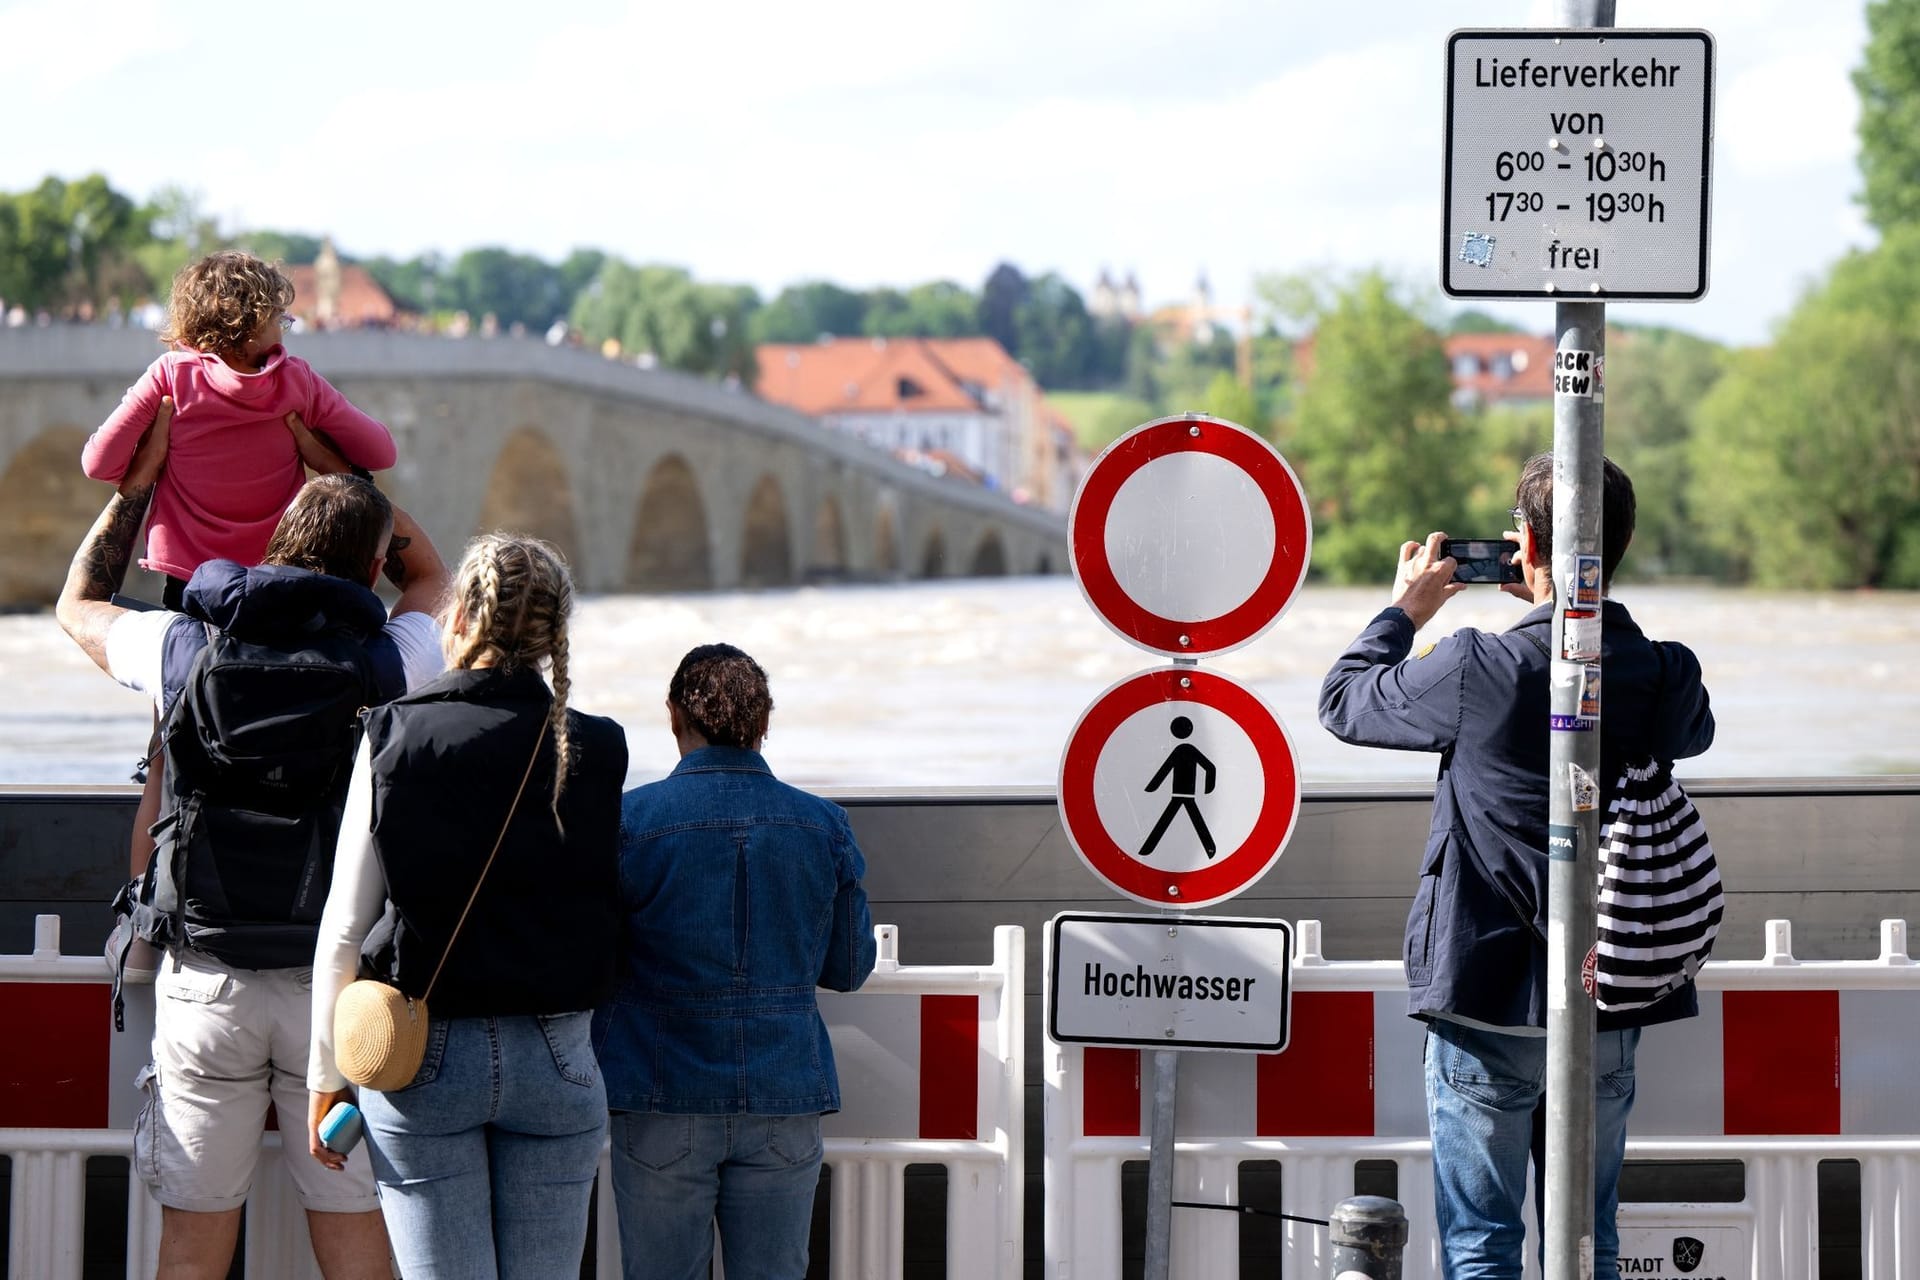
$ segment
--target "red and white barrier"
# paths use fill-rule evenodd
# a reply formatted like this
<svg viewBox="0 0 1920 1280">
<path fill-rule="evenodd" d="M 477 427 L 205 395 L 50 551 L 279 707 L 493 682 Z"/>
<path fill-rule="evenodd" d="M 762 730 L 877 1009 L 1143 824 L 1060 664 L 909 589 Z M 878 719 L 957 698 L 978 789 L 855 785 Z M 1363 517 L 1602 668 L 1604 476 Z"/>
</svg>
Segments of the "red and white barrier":
<svg viewBox="0 0 1920 1280">
<path fill-rule="evenodd" d="M 947 1169 L 946 1274 L 1011 1280 L 1020 1273 L 1022 1244 L 1021 1189 L 1024 1154 L 1024 934 L 1017 926 L 995 928 L 993 961 L 987 966 L 906 966 L 899 963 L 897 929 L 880 925 L 876 969 L 860 993 L 821 993 L 820 1006 L 832 1037 L 845 1110 L 823 1121 L 827 1165 L 832 1169 L 831 1276 L 838 1280 L 902 1274 L 905 1175 L 908 1165 L 939 1164 Z M 0 1018 L 18 1030 L 0 1057 L 0 1153 L 12 1160 L 8 1275 L 46 1280 L 81 1280 L 86 1159 L 92 1155 L 130 1155 L 135 1075 L 147 1058 L 152 1022 L 152 987 L 128 986 L 128 1031 L 111 1031 L 110 978 L 99 956 L 60 956 L 58 917 L 41 916 L 33 955 L 0 957 Z M 279 1135 L 268 1132 L 247 1207 L 246 1276 L 318 1280 L 302 1212 L 280 1159 Z M 160 1230 L 159 1206 L 136 1177 L 128 1190 L 128 1276 L 153 1275 Z M 604 1153 L 595 1254 L 600 1276 L 619 1274 L 617 1222 Z"/>
<path fill-rule="evenodd" d="M 1749 1245 L 1750 1280 L 1805 1280 L 1816 1273 L 1816 1168 L 1822 1159 L 1858 1159 L 1862 1169 L 1863 1275 L 1869 1280 L 1920 1277 L 1920 1207 L 1902 1184 L 1920 1169 L 1920 966 L 1906 955 L 1905 922 L 1884 921 L 1882 956 L 1873 961 L 1795 962 L 1787 922 L 1774 921 L 1762 960 L 1710 963 L 1700 977 L 1702 1017 L 1645 1031 L 1638 1054 L 1628 1159 L 1742 1160 L 1747 1168 L 1745 1199 L 1727 1205 L 1622 1206 L 1622 1231 L 1664 1231 L 1669 1241 L 1686 1224 L 1735 1226 Z M 1299 922 L 1290 1046 L 1281 1055 L 1183 1053 L 1180 1068 L 1174 1199 L 1236 1204 L 1240 1162 L 1273 1159 L 1283 1164 L 1281 1203 L 1261 1207 L 1320 1219 L 1353 1190 L 1356 1160 L 1392 1160 L 1411 1228 L 1404 1273 L 1411 1280 L 1439 1275 L 1422 1078 L 1423 1025 L 1405 1015 L 1405 979 L 1399 962 L 1327 962 L 1321 957 L 1318 921 Z M 1045 1051 L 1046 1273 L 1050 1280 L 1121 1273 L 1119 1190 L 1122 1165 L 1146 1158 L 1153 1081 L 1151 1054 L 1048 1043 Z M 1179 1209 L 1174 1216 L 1172 1271 L 1195 1280 L 1238 1275 L 1238 1228 L 1235 1216 Z M 1291 1222 L 1286 1226 L 1288 1274 L 1312 1275 L 1327 1262 L 1325 1230 Z"/>
</svg>

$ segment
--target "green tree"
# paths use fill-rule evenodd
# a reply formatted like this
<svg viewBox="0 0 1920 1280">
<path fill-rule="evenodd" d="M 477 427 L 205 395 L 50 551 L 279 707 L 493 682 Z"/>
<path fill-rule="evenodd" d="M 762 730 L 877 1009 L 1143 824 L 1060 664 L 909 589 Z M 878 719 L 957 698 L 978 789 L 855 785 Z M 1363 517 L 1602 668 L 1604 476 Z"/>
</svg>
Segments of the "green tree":
<svg viewBox="0 0 1920 1280">
<path fill-rule="evenodd" d="M 733 376 L 750 383 L 755 371 L 749 321 L 759 301 L 751 287 L 698 283 L 682 268 L 654 264 L 635 266 L 610 257 L 592 283 L 575 301 L 570 321 L 592 345 L 614 337 L 625 352 L 636 355 L 649 354 L 665 367 L 714 376 Z"/>
<path fill-rule="evenodd" d="M 436 254 L 427 254 L 404 260 L 397 260 L 383 255 L 366 260 L 360 264 L 401 309 L 420 313 L 431 313 L 441 304 L 443 261 Z"/>
<path fill-rule="evenodd" d="M 1865 186 L 1861 198 L 1870 222 L 1883 231 L 1920 222 L 1920 0 L 1875 0 L 1866 7 L 1868 37 L 1863 64 L 1852 75 L 1861 103 L 1858 131 L 1861 146 L 1860 163 Z"/>
<path fill-rule="evenodd" d="M 71 315 L 135 302 L 151 293 L 151 280 L 135 256 L 135 249 L 149 238 L 146 224 L 133 200 L 112 188 L 103 175 L 95 174 L 70 182 L 50 176 L 33 189 L 4 199 L 8 212 L 0 221 L 0 296 L 29 308 L 44 308 Z"/>
<path fill-rule="evenodd" d="M 1398 545 L 1435 529 L 1467 529 L 1475 486 L 1486 487 L 1472 450 L 1473 433 L 1451 404 L 1451 380 L 1432 303 L 1414 298 L 1376 269 L 1347 280 L 1281 278 L 1260 281 L 1260 294 L 1313 324 L 1312 368 L 1298 397 L 1289 441 L 1315 513 L 1314 568 L 1338 581 L 1380 581 L 1389 574 Z"/>
<path fill-rule="evenodd" d="M 1079 294 L 1057 273 L 1050 272 L 1029 281 L 1026 296 L 1015 311 L 1016 345 L 1008 350 L 1028 368 L 1043 388 L 1089 386 L 1088 372 L 1094 353 L 1093 323 Z"/>
<path fill-rule="evenodd" d="M 323 237 L 301 232 L 288 232 L 262 228 L 244 231 L 234 237 L 236 245 L 266 260 L 291 265 L 310 265 L 316 261 L 323 244 Z"/>
<path fill-rule="evenodd" d="M 1025 354 L 1020 348 L 1021 337 L 1019 315 L 1030 294 L 1030 283 L 1019 268 L 1003 261 L 992 270 L 982 285 L 979 302 L 978 315 L 981 332 L 997 340 L 1014 358 L 1025 359 Z"/>
<path fill-rule="evenodd" d="M 872 336 L 960 337 L 980 333 L 976 299 L 964 287 L 949 281 L 934 281 L 915 286 L 904 293 L 890 289 L 877 289 L 868 294 L 862 330 Z"/>
<path fill-rule="evenodd" d="M 1626 571 L 1636 576 L 1713 575 L 1724 569 L 1724 560 L 1699 526 L 1694 513 L 1694 419 L 1699 406 L 1724 373 L 1727 351 L 1716 343 L 1677 330 L 1651 327 L 1615 329 L 1608 338 L 1605 420 L 1606 452 L 1633 477 L 1637 501 L 1636 531 Z"/>
<path fill-rule="evenodd" d="M 169 292 L 172 279 L 182 267 L 224 246 L 216 220 L 206 212 L 199 194 L 177 185 L 169 185 L 155 192 L 139 215 L 148 228 L 148 238 L 131 251 L 158 294 L 164 295 Z"/>
<path fill-rule="evenodd" d="M 755 343 L 812 343 L 823 335 L 852 336 L 862 333 L 868 299 L 863 295 L 827 281 L 809 281 L 785 287 L 770 303 L 756 311 L 752 318 L 752 338 Z"/>
<path fill-rule="evenodd" d="M 1456 313 L 1449 319 L 1448 334 L 1489 333 L 1516 333 L 1524 331 L 1521 326 L 1502 320 L 1478 309 L 1469 308 Z"/>
<path fill-rule="evenodd" d="M 1878 248 L 1853 252 L 1836 265 L 1828 280 L 1808 293 L 1781 325 L 1772 347 L 1740 352 L 1701 407 L 1693 454 L 1694 500 L 1702 529 L 1760 585 L 1805 588 L 1885 587 L 1920 588 L 1920 223 L 1890 228 Z"/>
<path fill-rule="evenodd" d="M 1263 436 L 1270 436 L 1271 432 L 1254 389 L 1245 386 L 1231 373 L 1223 371 L 1215 374 L 1201 400 L 1202 411 L 1214 416 L 1224 418 Z"/>
<path fill-rule="evenodd" d="M 558 266 L 557 273 L 564 300 L 563 311 L 568 310 L 579 293 L 589 285 L 605 263 L 607 256 L 602 250 L 587 248 L 575 248 Z"/>
<path fill-rule="evenodd" d="M 491 313 L 503 327 L 517 323 L 542 331 L 556 318 L 565 315 L 572 298 L 565 296 L 557 268 L 541 259 L 495 246 L 463 251 L 446 272 L 445 279 L 452 296 L 441 301 L 440 306 L 466 310 L 475 319 Z"/>
</svg>

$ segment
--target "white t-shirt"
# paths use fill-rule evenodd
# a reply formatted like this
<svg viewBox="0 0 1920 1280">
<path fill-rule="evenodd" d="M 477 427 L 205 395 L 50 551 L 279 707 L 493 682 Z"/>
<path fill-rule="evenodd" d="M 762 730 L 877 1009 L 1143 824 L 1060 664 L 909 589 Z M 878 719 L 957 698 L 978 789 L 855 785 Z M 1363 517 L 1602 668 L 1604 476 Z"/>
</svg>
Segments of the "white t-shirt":
<svg viewBox="0 0 1920 1280">
<path fill-rule="evenodd" d="M 125 612 L 111 623 L 104 642 L 109 672 L 120 685 L 150 694 L 157 712 L 163 712 L 163 658 L 165 634 L 173 622 L 184 615 L 166 609 Z M 437 677 L 444 669 L 440 627 L 431 614 L 413 611 L 389 619 L 382 634 L 393 643 L 401 660 L 408 692 Z"/>
</svg>

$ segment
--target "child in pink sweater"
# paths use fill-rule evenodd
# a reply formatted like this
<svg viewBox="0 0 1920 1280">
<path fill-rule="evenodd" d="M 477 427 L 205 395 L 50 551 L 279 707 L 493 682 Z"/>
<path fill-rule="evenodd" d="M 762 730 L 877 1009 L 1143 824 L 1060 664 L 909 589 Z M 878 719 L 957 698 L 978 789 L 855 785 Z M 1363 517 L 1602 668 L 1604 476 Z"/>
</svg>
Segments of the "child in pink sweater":
<svg viewBox="0 0 1920 1280">
<path fill-rule="evenodd" d="M 175 405 L 166 468 L 154 492 L 143 565 L 169 576 L 168 603 L 173 608 L 186 579 L 205 560 L 219 558 L 257 565 L 278 521 L 304 482 L 305 472 L 286 417 L 297 412 L 308 428 L 327 437 L 348 462 L 367 471 L 389 468 L 397 456 L 388 428 L 357 409 L 303 360 L 287 354 L 281 343 L 295 289 L 277 268 L 248 253 L 224 250 L 184 267 L 173 282 L 169 321 L 161 337 L 174 346 L 148 368 L 82 450 L 83 469 L 90 478 L 118 482 L 165 396 Z"/>
</svg>

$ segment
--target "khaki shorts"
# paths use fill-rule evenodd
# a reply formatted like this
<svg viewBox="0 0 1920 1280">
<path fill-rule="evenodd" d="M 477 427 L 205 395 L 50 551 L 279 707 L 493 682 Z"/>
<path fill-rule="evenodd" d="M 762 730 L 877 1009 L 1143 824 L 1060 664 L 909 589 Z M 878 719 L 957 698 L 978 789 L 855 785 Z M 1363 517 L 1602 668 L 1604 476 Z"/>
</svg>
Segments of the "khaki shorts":
<svg viewBox="0 0 1920 1280">
<path fill-rule="evenodd" d="M 306 1135 L 309 1094 L 306 1087 L 312 991 L 311 969 L 244 970 L 230 968 L 202 954 L 181 951 L 163 958 L 155 979 L 156 1005 L 153 1059 L 137 1080 L 148 1096 L 135 1125 L 133 1164 L 162 1205 L 192 1212 L 218 1212 L 241 1207 L 250 1191 L 270 1101 L 276 1109 L 285 1167 L 304 1208 L 320 1212 L 366 1212 L 378 1209 L 370 1158 L 364 1146 L 350 1153 L 345 1170 L 332 1171 L 310 1157 Z"/>
</svg>

